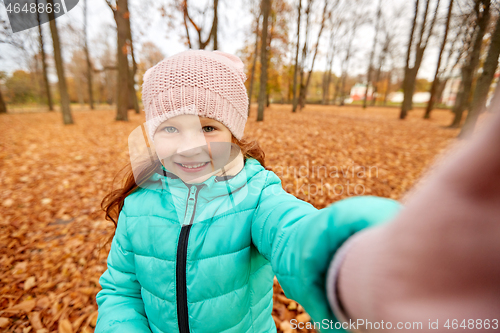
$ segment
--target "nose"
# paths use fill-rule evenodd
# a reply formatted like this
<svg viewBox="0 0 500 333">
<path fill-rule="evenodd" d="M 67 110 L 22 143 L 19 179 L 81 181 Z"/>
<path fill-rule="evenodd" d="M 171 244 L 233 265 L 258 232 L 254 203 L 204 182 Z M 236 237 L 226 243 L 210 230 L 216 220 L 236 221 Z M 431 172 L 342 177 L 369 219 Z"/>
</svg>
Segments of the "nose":
<svg viewBox="0 0 500 333">
<path fill-rule="evenodd" d="M 190 131 L 185 133 L 181 139 L 177 150 L 177 154 L 187 157 L 194 156 L 201 153 L 203 151 L 203 147 L 207 145 L 207 143 L 204 134 L 200 131 Z"/>
</svg>

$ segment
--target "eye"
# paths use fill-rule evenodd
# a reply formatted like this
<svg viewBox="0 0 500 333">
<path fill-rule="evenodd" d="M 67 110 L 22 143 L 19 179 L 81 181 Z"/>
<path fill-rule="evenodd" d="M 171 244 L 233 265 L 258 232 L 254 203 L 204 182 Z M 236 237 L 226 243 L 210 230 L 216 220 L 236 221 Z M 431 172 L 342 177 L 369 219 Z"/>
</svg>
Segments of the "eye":
<svg viewBox="0 0 500 333">
<path fill-rule="evenodd" d="M 175 127 L 171 126 L 167 126 L 163 129 L 168 133 L 174 133 L 178 130 Z"/>
<path fill-rule="evenodd" d="M 203 129 L 205 132 L 211 132 L 216 130 L 216 128 L 212 126 L 204 126 Z"/>
</svg>

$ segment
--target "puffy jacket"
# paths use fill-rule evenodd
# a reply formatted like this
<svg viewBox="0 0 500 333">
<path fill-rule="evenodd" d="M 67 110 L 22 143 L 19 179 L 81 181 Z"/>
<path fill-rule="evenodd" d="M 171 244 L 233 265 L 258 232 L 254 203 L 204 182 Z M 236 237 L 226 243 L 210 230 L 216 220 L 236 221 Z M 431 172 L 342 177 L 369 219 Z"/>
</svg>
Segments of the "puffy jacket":
<svg viewBox="0 0 500 333">
<path fill-rule="evenodd" d="M 273 302 L 273 277 L 276 276 L 286 296 L 301 304 L 314 321 L 336 321 L 328 303 L 325 284 L 328 267 L 336 251 L 347 238 L 361 229 L 383 223 L 393 217 L 401 207 L 397 201 L 373 196 L 362 196 L 347 198 L 320 210 L 283 190 L 280 179 L 271 171 L 265 170 L 257 160 L 248 157 L 243 168 L 236 176 L 226 177 L 212 176 L 203 183 L 187 184 L 163 168 L 162 174 L 154 173 L 146 184 L 128 196 L 122 209 L 107 261 L 108 267 L 99 280 L 102 290 L 97 294 L 98 318 L 95 332 L 166 332 L 226 333 L 235 332 L 277 332 L 271 315 Z"/>
</svg>

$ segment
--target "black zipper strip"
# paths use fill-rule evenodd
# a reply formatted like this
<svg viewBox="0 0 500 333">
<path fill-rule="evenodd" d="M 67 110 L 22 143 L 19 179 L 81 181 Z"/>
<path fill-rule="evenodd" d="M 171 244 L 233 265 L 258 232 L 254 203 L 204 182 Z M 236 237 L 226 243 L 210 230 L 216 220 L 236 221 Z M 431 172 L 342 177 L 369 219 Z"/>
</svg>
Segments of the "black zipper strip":
<svg viewBox="0 0 500 333">
<path fill-rule="evenodd" d="M 191 226 L 191 224 L 182 226 L 179 241 L 177 255 L 177 268 L 176 272 L 177 284 L 177 302 L 178 324 L 180 333 L 189 333 L 189 329 L 187 300 L 186 279 L 186 260 L 188 239 Z"/>
<path fill-rule="evenodd" d="M 196 212 L 196 203 L 198 195 L 200 189 L 197 186 L 197 191 L 195 195 L 195 201 L 190 222 L 188 225 L 183 225 L 181 229 L 177 250 L 176 288 L 177 296 L 177 305 L 178 325 L 180 333 L 189 333 L 188 307 L 187 302 L 186 270 L 188 240 L 190 231 Z M 192 186 L 196 186 L 192 184 L 189 188 L 189 193 Z"/>
</svg>

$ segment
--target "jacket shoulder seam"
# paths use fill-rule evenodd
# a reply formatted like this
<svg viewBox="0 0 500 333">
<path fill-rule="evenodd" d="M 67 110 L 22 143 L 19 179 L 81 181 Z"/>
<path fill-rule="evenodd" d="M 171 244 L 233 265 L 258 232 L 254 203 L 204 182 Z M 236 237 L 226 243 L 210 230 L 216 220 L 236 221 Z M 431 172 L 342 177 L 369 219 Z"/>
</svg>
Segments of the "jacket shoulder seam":
<svg viewBox="0 0 500 333">
<path fill-rule="evenodd" d="M 169 260 L 171 259 L 161 258 L 156 256 L 150 255 L 146 255 L 138 253 L 133 252 L 135 253 L 134 254 L 138 256 L 145 257 L 154 258 L 159 260 L 171 262 L 175 262 L 176 261 L 175 259 Z"/>
<path fill-rule="evenodd" d="M 226 293 L 222 294 L 212 297 L 208 298 L 193 302 L 188 301 L 188 303 L 193 304 L 194 304 L 211 300 L 227 295 L 241 289 L 246 288 L 244 287 L 250 288 L 247 282 L 243 286 L 232 290 Z"/>
<path fill-rule="evenodd" d="M 263 300 L 265 299 L 267 295 L 271 292 L 271 293 L 273 292 L 273 288 L 271 288 L 255 305 L 254 303 L 254 308 L 258 304 Z M 261 316 L 264 311 L 260 311 L 262 312 L 258 314 L 257 317 L 254 318 L 254 322 Z"/>
<path fill-rule="evenodd" d="M 209 220 L 205 220 L 194 223 L 197 224 L 207 224 L 211 222 L 216 221 L 222 218 L 237 214 L 248 211 L 257 209 L 254 207 L 252 208 L 250 208 L 242 210 L 235 212 L 231 212 L 227 214 L 220 215 L 208 221 Z"/>
<path fill-rule="evenodd" d="M 249 245 L 235 251 L 219 254 L 213 256 L 196 259 L 186 260 L 189 262 L 195 262 L 207 259 L 215 258 L 216 257 L 220 257 L 224 256 L 229 255 L 240 252 L 250 247 L 250 245 Z"/>
<path fill-rule="evenodd" d="M 177 223 L 179 223 L 179 221 L 175 220 L 162 216 L 160 216 L 152 214 L 143 214 L 145 215 L 140 215 L 126 216 L 129 218 L 137 218 L 152 217 L 156 217 L 161 219 L 166 220 Z"/>
<path fill-rule="evenodd" d="M 124 236 L 126 239 L 130 244 L 130 246 L 132 246 L 129 236 L 128 226 L 127 219 L 128 221 L 128 216 L 125 211 L 125 208 L 123 207 L 122 211 L 121 211 L 125 218 L 123 222 L 124 222 L 125 231 L 125 235 Z M 129 253 L 134 253 L 133 248 L 130 250 L 125 249 L 124 247 L 119 244 L 118 240 L 117 239 L 117 244 L 119 245 L 121 249 Z"/>
<path fill-rule="evenodd" d="M 241 323 L 241 321 L 236 324 L 226 329 L 223 329 L 225 330 L 218 332 L 221 333 L 225 332 L 235 327 L 239 324 Z M 250 311 L 250 317 L 252 317 L 251 312 L 251 306 L 247 311 L 243 317 L 243 319 L 247 316 Z M 252 330 L 253 332 L 253 320 L 250 325 L 251 325 Z"/>
<path fill-rule="evenodd" d="M 259 248 L 261 248 L 262 242 L 262 236 L 264 229 L 265 224 L 266 224 L 271 212 L 268 212 L 268 213 L 262 225 L 262 227 L 260 231 L 259 240 Z M 267 187 L 267 182 L 269 175 L 267 172 L 266 177 L 264 184 L 264 188 L 261 193 L 259 199 L 259 207 L 257 208 L 260 208 L 260 202 L 262 197 L 262 193 Z"/>
<path fill-rule="evenodd" d="M 145 290 L 147 292 L 153 296 L 166 302 L 172 302 L 159 296 L 148 289 L 141 285 L 141 288 Z"/>
</svg>

